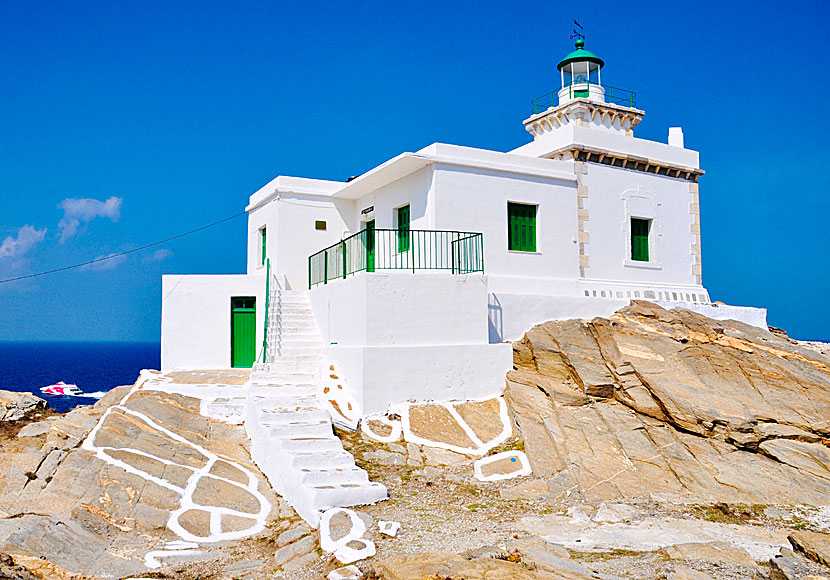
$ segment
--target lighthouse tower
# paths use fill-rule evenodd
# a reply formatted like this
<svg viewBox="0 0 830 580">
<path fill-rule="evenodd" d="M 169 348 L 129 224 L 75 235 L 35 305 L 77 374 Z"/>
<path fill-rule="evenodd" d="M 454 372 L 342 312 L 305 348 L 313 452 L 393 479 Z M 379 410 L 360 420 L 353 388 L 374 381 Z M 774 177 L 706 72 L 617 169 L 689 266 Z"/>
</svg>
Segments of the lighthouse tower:
<svg viewBox="0 0 830 580">
<path fill-rule="evenodd" d="M 575 50 L 566 56 L 557 66 L 560 72 L 562 85 L 558 93 L 559 103 L 563 104 L 578 98 L 586 98 L 595 102 L 605 102 L 605 91 L 601 83 L 601 70 L 604 65 L 604 61 L 593 53 L 584 49 L 584 40 L 580 38 L 575 42 Z"/>
<path fill-rule="evenodd" d="M 532 116 L 524 121 L 526 129 L 537 139 L 564 126 L 573 124 L 631 136 L 634 128 L 642 119 L 644 112 L 636 108 L 636 92 L 617 88 L 602 83 L 602 71 L 605 61 L 585 47 L 584 39 L 580 38 L 575 41 L 575 49 L 564 57 L 557 65 L 561 82 L 560 87 L 533 101 Z"/>
</svg>

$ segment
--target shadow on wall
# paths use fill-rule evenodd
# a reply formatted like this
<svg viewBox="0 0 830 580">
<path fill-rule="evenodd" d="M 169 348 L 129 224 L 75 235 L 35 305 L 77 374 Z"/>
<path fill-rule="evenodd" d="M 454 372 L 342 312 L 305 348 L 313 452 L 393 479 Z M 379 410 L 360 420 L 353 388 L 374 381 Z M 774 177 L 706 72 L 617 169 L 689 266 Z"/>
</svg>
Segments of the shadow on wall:
<svg viewBox="0 0 830 580">
<path fill-rule="evenodd" d="M 504 331 L 503 320 L 503 311 L 501 303 L 496 295 L 490 293 L 488 296 L 488 320 L 489 342 L 490 344 L 503 342 Z"/>
</svg>

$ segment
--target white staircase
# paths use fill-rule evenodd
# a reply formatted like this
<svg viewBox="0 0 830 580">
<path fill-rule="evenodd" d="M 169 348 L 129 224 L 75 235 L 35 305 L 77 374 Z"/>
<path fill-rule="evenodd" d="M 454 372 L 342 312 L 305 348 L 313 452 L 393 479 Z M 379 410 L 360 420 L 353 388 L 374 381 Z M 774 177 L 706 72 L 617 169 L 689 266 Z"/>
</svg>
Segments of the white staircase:
<svg viewBox="0 0 830 580">
<path fill-rule="evenodd" d="M 245 424 L 251 443 L 251 456 L 277 491 L 293 506 L 301 517 L 314 526 L 318 524 L 321 512 L 330 508 L 374 503 L 388 497 L 385 485 L 369 482 L 367 473 L 355 465 L 353 457 L 343 449 L 341 442 L 334 432 L 329 414 L 316 399 L 317 384 L 323 364 L 323 344 L 316 325 L 306 292 L 277 290 L 271 294 L 267 363 L 257 365 L 250 378 Z"/>
</svg>

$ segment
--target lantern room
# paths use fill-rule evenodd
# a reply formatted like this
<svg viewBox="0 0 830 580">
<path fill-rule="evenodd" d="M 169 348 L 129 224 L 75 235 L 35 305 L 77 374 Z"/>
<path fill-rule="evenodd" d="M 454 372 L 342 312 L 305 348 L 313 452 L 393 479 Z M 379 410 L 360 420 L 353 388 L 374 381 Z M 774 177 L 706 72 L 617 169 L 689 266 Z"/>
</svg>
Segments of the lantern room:
<svg viewBox="0 0 830 580">
<path fill-rule="evenodd" d="M 593 53 L 584 49 L 584 40 L 580 38 L 575 43 L 575 50 L 566 56 L 557 66 L 561 74 L 562 86 L 558 94 L 558 101 L 560 105 L 578 98 L 586 98 L 593 101 L 605 102 L 605 91 L 601 83 L 601 69 L 605 62 Z"/>
</svg>

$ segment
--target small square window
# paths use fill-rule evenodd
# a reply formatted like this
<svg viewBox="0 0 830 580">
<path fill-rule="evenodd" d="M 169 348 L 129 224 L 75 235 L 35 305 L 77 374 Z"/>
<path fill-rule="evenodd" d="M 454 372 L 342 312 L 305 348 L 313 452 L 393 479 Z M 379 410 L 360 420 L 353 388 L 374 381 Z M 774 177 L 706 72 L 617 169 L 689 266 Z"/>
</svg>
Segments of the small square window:
<svg viewBox="0 0 830 580">
<path fill-rule="evenodd" d="M 315 223 L 315 229 L 323 231 L 327 230 L 327 222 L 324 220 L 316 220 Z"/>
</svg>

